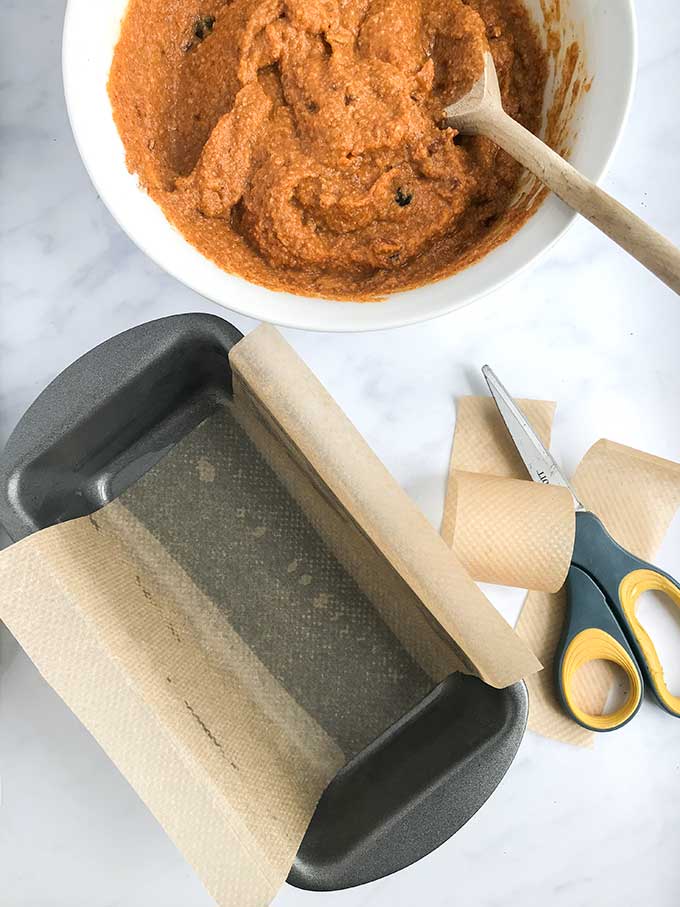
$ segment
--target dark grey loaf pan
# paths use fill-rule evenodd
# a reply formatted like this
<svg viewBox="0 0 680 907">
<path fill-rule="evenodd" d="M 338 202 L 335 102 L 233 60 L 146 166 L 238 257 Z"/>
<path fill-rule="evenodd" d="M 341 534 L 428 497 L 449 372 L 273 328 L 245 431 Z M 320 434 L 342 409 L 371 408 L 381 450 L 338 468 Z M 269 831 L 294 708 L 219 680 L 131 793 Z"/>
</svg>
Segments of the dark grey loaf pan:
<svg viewBox="0 0 680 907">
<path fill-rule="evenodd" d="M 234 327 L 216 316 L 190 314 L 166 318 L 139 326 L 109 340 L 78 360 L 49 385 L 21 419 L 0 459 L 0 521 L 15 541 L 52 524 L 92 513 L 124 492 L 196 426 L 223 405 L 232 392 L 227 352 L 242 337 Z M 288 877 L 291 885 L 310 890 L 338 890 L 378 879 L 418 860 L 452 836 L 487 800 L 511 764 L 523 736 L 527 717 L 527 694 L 523 683 L 498 691 L 471 677 L 453 674 L 345 765 L 323 794 Z"/>
</svg>

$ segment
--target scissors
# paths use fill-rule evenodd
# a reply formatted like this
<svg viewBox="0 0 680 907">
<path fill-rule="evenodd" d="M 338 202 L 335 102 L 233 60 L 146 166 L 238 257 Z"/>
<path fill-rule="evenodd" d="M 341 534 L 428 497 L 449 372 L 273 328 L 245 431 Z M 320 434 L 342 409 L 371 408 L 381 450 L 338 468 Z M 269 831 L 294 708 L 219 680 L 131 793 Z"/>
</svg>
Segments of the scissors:
<svg viewBox="0 0 680 907">
<path fill-rule="evenodd" d="M 639 597 L 646 591 L 655 590 L 666 594 L 680 607 L 680 586 L 672 577 L 624 549 L 612 538 L 596 515 L 586 509 L 523 413 L 515 403 L 488 365 L 482 371 L 503 421 L 532 480 L 538 482 L 567 488 L 573 497 L 575 509 L 575 542 L 566 582 L 567 614 L 563 631 L 555 656 L 555 680 L 559 699 L 566 712 L 583 727 L 593 731 L 608 731 L 620 728 L 634 717 L 641 705 L 645 683 L 650 687 L 660 706 L 672 715 L 680 718 L 680 696 L 673 695 L 666 685 L 660 660 L 652 641 L 636 617 L 636 608 Z M 578 706 L 572 690 L 574 676 L 581 666 L 593 660 L 606 660 L 622 668 L 629 680 L 628 697 L 624 703 L 609 715 L 590 715 Z"/>
</svg>

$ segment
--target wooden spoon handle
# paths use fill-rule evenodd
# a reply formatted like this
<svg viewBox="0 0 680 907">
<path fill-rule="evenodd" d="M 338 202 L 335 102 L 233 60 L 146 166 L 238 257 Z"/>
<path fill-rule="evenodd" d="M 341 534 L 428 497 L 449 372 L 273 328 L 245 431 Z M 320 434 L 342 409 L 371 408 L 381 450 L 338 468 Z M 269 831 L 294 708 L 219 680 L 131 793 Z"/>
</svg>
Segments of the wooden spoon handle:
<svg viewBox="0 0 680 907">
<path fill-rule="evenodd" d="M 584 216 L 634 257 L 677 293 L 680 294 L 680 249 L 637 216 L 590 181 L 548 146 L 502 110 L 495 109 L 492 115 L 487 114 L 477 130 L 491 139 L 534 174 L 568 205 Z"/>
</svg>

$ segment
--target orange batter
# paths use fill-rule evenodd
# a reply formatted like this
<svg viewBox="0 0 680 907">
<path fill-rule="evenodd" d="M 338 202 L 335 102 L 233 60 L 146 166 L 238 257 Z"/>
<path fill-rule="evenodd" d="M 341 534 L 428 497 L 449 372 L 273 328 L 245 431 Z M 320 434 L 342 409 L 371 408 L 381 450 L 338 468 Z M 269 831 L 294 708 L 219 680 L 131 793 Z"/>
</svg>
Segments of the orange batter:
<svg viewBox="0 0 680 907">
<path fill-rule="evenodd" d="M 442 125 L 442 108 L 470 88 L 482 70 L 482 54 L 487 45 L 494 56 L 506 110 L 534 131 L 538 127 L 546 76 L 546 60 L 537 35 L 520 0 L 172 0 L 130 0 L 111 70 L 108 90 L 129 166 L 168 217 L 194 246 L 224 269 L 275 289 L 336 298 L 374 298 L 450 274 L 484 254 L 491 229 L 497 240 L 521 169 L 485 138 L 460 136 Z M 508 217 L 507 234 L 518 227 L 517 218 Z"/>
</svg>

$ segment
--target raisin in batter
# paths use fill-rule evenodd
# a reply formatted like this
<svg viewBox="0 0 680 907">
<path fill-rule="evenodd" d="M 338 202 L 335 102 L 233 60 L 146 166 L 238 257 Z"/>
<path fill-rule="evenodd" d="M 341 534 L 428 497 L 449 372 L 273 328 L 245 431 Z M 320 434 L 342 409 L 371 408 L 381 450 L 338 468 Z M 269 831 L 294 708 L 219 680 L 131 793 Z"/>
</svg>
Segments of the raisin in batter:
<svg viewBox="0 0 680 907">
<path fill-rule="evenodd" d="M 533 131 L 539 124 L 547 65 L 538 37 L 520 0 L 177 0 L 130 0 L 112 65 L 109 88 L 115 120 L 126 149 L 128 166 L 189 242 L 224 269 L 271 288 L 336 298 L 370 299 L 445 276 L 472 262 L 503 237 L 503 221 L 522 170 L 484 137 L 462 137 L 441 125 L 443 107 L 467 91 L 482 72 L 482 53 L 488 45 L 496 61 L 505 109 Z M 518 218 L 507 216 L 506 236 L 518 226 Z"/>
</svg>

